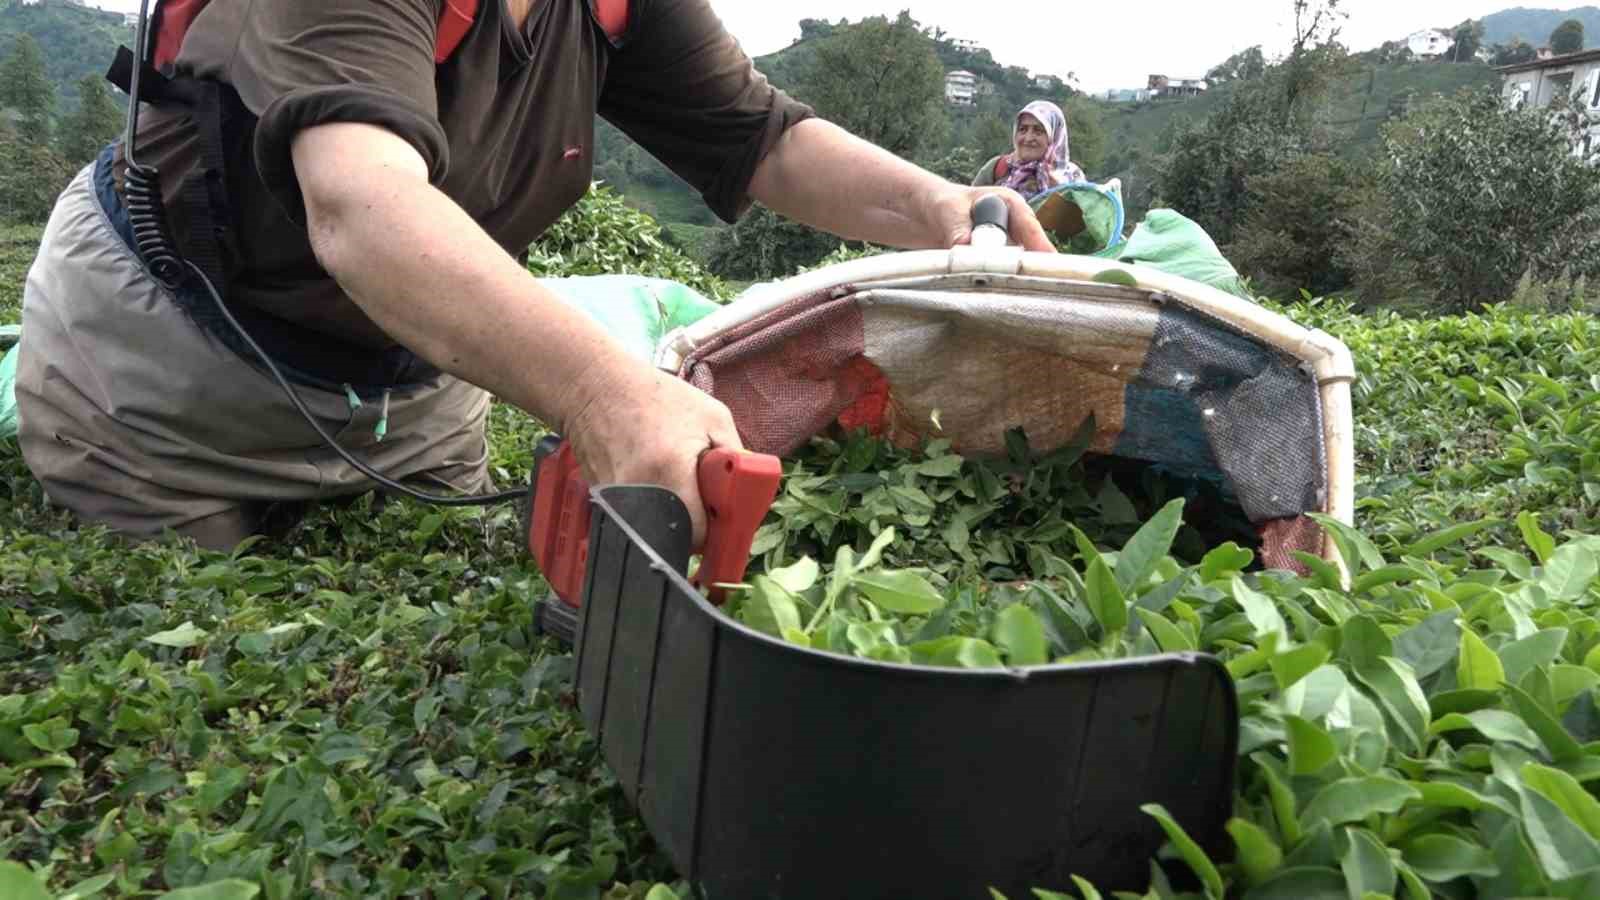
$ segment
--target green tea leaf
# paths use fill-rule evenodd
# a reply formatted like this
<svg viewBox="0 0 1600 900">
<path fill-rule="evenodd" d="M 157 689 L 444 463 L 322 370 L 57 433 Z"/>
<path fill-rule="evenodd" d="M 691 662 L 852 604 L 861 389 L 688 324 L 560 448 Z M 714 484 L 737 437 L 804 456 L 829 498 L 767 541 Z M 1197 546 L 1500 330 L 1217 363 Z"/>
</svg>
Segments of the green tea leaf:
<svg viewBox="0 0 1600 900">
<path fill-rule="evenodd" d="M 1349 662 L 1352 669 L 1359 669 L 1375 665 L 1383 658 L 1394 655 L 1392 641 L 1373 617 L 1364 614 L 1350 618 L 1341 628 L 1340 656 Z"/>
<path fill-rule="evenodd" d="M 1581 598 L 1600 572 L 1600 566 L 1593 551 L 1579 544 L 1569 543 L 1556 550 L 1547 562 L 1539 584 L 1554 601 L 1569 601 Z"/>
<path fill-rule="evenodd" d="M 1425 680 L 1457 658 L 1459 639 L 1456 623 L 1459 613 L 1452 609 L 1432 615 L 1393 638 L 1393 655 L 1409 664 L 1419 680 Z"/>
<path fill-rule="evenodd" d="M 1005 655 L 1010 664 L 1016 666 L 1042 665 L 1048 661 L 1048 648 L 1042 623 L 1032 610 L 1021 604 L 1014 604 L 1001 611 L 996 620 L 993 637 L 995 643 Z"/>
<path fill-rule="evenodd" d="M 809 557 L 805 557 L 788 566 L 772 570 L 768 575 L 772 581 L 794 595 L 802 594 L 816 584 L 820 574 L 820 566 Z"/>
<path fill-rule="evenodd" d="M 1338 756 L 1338 747 L 1330 735 L 1316 724 L 1296 716 L 1285 716 L 1284 720 L 1288 742 L 1290 773 L 1296 776 L 1313 776 L 1331 765 Z"/>
<path fill-rule="evenodd" d="M 238 879 L 227 879 L 197 886 L 178 889 L 162 894 L 157 900 L 252 900 L 260 891 L 259 885 Z"/>
<path fill-rule="evenodd" d="M 1401 661 L 1388 656 L 1374 664 L 1356 671 L 1356 677 L 1371 690 L 1384 710 L 1406 735 L 1414 753 L 1422 753 L 1429 723 L 1430 712 L 1426 696 L 1407 665 Z"/>
<path fill-rule="evenodd" d="M 753 628 L 773 636 L 782 637 L 787 630 L 803 631 L 797 598 L 775 579 L 764 575 L 759 575 L 751 580 L 751 591 L 741 607 L 741 621 Z"/>
<path fill-rule="evenodd" d="M 1554 760 L 1558 762 L 1567 762 L 1579 759 L 1584 755 L 1583 747 L 1568 733 L 1560 722 L 1528 693 L 1519 687 L 1507 684 L 1504 689 L 1512 704 L 1527 726 L 1536 733 Z"/>
<path fill-rule="evenodd" d="M 156 633 L 145 638 L 146 642 L 163 646 L 178 648 L 188 648 L 197 644 L 207 636 L 207 632 L 195 626 L 192 621 L 185 621 L 183 624 L 173 629 Z"/>
<path fill-rule="evenodd" d="M 1255 557 L 1253 551 L 1240 547 L 1231 540 L 1209 551 L 1202 560 L 1200 567 L 1200 578 L 1203 583 L 1210 583 L 1230 574 L 1242 572 L 1250 566 Z"/>
<path fill-rule="evenodd" d="M 971 669 L 1000 668 L 1004 665 L 996 649 L 989 642 L 967 637 L 951 636 L 936 640 L 914 644 L 909 648 L 917 661 L 927 664 Z"/>
<path fill-rule="evenodd" d="M 1407 801 L 1420 798 L 1421 794 L 1404 782 L 1380 776 L 1341 779 L 1328 784 L 1315 794 L 1299 818 L 1303 825 L 1312 825 L 1322 821 L 1334 826 L 1352 822 L 1358 822 L 1373 814 L 1398 812 Z"/>
<path fill-rule="evenodd" d="M 1269 834 L 1249 821 L 1235 817 L 1227 823 L 1226 827 L 1236 846 L 1236 860 L 1244 871 L 1247 885 L 1259 885 L 1273 874 L 1282 864 L 1283 856 L 1282 850 Z"/>
<path fill-rule="evenodd" d="M 1525 510 L 1517 516 L 1517 523 L 1525 542 L 1540 564 L 1548 563 L 1555 550 L 1555 543 L 1553 538 L 1541 529 L 1536 515 Z"/>
<path fill-rule="evenodd" d="M 912 571 L 891 571 L 880 570 L 860 572 L 852 579 L 851 584 L 860 590 L 876 605 L 887 611 L 905 615 L 925 615 L 944 607 L 945 601 L 941 594 L 922 576 Z"/>
<path fill-rule="evenodd" d="M 1162 651 L 1170 653 L 1196 650 L 1197 648 L 1189 639 L 1187 635 L 1159 613 L 1137 606 L 1135 612 L 1150 631 Z"/>
<path fill-rule="evenodd" d="M 1380 587 L 1404 581 L 1418 580 L 1424 575 L 1413 567 L 1405 565 L 1389 565 L 1365 573 L 1354 581 L 1349 592 L 1353 595 L 1362 595 Z"/>
<path fill-rule="evenodd" d="M 1521 770 L 1522 779 L 1528 788 L 1537 791 L 1553 802 L 1573 821 L 1592 837 L 1600 841 L 1600 803 L 1576 779 L 1564 772 L 1535 763 L 1527 763 Z"/>
<path fill-rule="evenodd" d="M 1499 869 L 1490 850 L 1444 834 L 1429 834 L 1407 842 L 1402 850 L 1404 861 L 1426 880 L 1438 883 L 1448 882 L 1461 877 L 1477 875 L 1491 877 L 1499 874 Z"/>
<path fill-rule="evenodd" d="M 1270 659 L 1269 664 L 1280 690 L 1286 690 L 1323 665 L 1329 658 L 1329 651 L 1323 645 L 1313 643 L 1277 654 Z"/>
<path fill-rule="evenodd" d="M 1503 645 L 1498 654 L 1503 666 L 1505 682 L 1519 685 L 1524 676 L 1532 669 L 1549 665 L 1558 659 L 1569 634 L 1566 628 L 1555 628 L 1538 632 L 1526 638 Z"/>
<path fill-rule="evenodd" d="M 27 868 L 19 863 L 8 861 L 0 861 L 0 896 L 10 900 L 51 900 L 51 895 L 45 888 L 42 882 Z"/>
<path fill-rule="evenodd" d="M 1501 520 L 1487 519 L 1474 522 L 1457 524 L 1432 533 L 1408 546 L 1404 552 L 1407 556 L 1425 557 L 1437 551 L 1454 545 L 1480 532 L 1500 524 Z"/>
<path fill-rule="evenodd" d="M 1384 567 L 1385 561 L 1382 554 L 1372 542 L 1353 527 L 1335 518 L 1319 513 L 1309 513 L 1310 517 L 1332 534 L 1346 565 L 1354 576 L 1358 575 L 1362 566 L 1368 569 L 1380 569 Z"/>
<path fill-rule="evenodd" d="M 1094 275 L 1092 280 L 1097 283 L 1108 284 L 1127 287 L 1138 287 L 1138 281 L 1131 273 L 1119 268 L 1108 268 Z"/>
<path fill-rule="evenodd" d="M 1295 867 L 1281 870 L 1265 882 L 1244 894 L 1243 900 L 1348 900 L 1345 876 L 1336 869 L 1317 867 Z"/>
<path fill-rule="evenodd" d="M 1497 690 L 1505 680 L 1505 673 L 1500 660 L 1472 630 L 1463 626 L 1461 632 L 1457 673 L 1457 683 L 1462 689 Z"/>
<path fill-rule="evenodd" d="M 1102 557 L 1096 556 L 1090 564 L 1086 576 L 1088 606 L 1106 635 L 1117 634 L 1127 627 L 1128 604 L 1126 597 Z"/>
<path fill-rule="evenodd" d="M 1224 897 L 1224 888 L 1220 873 L 1205 853 L 1160 804 L 1144 804 L 1139 809 L 1156 819 L 1180 856 L 1200 879 L 1209 899 L 1220 900 Z"/>
<path fill-rule="evenodd" d="M 1287 625 L 1271 599 L 1247 586 L 1243 580 L 1237 579 L 1229 583 L 1229 588 L 1234 598 L 1253 627 L 1255 635 L 1258 639 L 1268 634 L 1275 634 L 1281 642 L 1286 642 L 1288 638 Z"/>
<path fill-rule="evenodd" d="M 1125 594 L 1130 594 L 1150 575 L 1159 560 L 1167 554 L 1182 523 L 1184 500 L 1180 498 L 1169 502 L 1131 537 L 1118 555 L 1115 573 L 1117 584 Z"/>
<path fill-rule="evenodd" d="M 1600 844 L 1581 827 L 1570 819 L 1560 807 L 1541 793 L 1523 787 L 1519 792 L 1522 814 L 1522 824 L 1533 850 L 1545 872 L 1553 879 L 1560 880 L 1574 877 L 1592 869 L 1600 868 Z"/>
<path fill-rule="evenodd" d="M 1538 750 L 1543 746 L 1538 737 L 1517 715 L 1500 710 L 1480 710 L 1468 714 L 1450 713 L 1434 721 L 1430 729 L 1432 733 L 1439 734 L 1465 729 L 1474 729 L 1491 741 L 1511 743 L 1532 750 Z"/>
<path fill-rule="evenodd" d="M 1369 894 L 1387 896 L 1393 893 L 1397 878 L 1397 873 L 1385 847 L 1366 828 L 1346 828 L 1344 834 L 1349 846 L 1341 861 L 1341 868 L 1345 876 L 1347 887 L 1352 898 L 1363 898 Z"/>
</svg>

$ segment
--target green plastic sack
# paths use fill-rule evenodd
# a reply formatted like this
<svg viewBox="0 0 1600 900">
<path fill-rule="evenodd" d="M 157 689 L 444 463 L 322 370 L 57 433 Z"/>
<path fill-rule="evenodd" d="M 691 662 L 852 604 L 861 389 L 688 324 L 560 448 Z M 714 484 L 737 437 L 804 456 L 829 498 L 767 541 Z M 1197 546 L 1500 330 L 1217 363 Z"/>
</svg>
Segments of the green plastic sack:
<svg viewBox="0 0 1600 900">
<path fill-rule="evenodd" d="M 686 286 L 669 280 L 630 275 L 602 275 L 539 279 L 541 283 L 568 304 L 587 313 L 624 344 L 630 353 L 647 362 L 653 362 L 658 345 L 664 336 L 674 330 L 691 324 L 718 308 L 718 304 Z"/>
<path fill-rule="evenodd" d="M 1105 185 L 1088 182 L 1075 182 L 1062 185 L 1040 194 L 1030 200 L 1029 204 L 1047 230 L 1055 233 L 1056 243 L 1061 252 L 1077 255 L 1096 255 L 1105 253 L 1120 243 L 1125 220 L 1119 182 L 1113 181 Z M 1054 224 L 1060 217 L 1059 208 L 1061 201 L 1073 208 L 1071 233 L 1064 233 Z"/>
<path fill-rule="evenodd" d="M 1221 253 L 1211 238 L 1198 224 L 1170 209 L 1158 209 L 1150 212 L 1126 242 L 1116 249 L 1115 258 L 1124 262 L 1144 264 L 1235 295 L 1248 300 L 1253 300 L 1235 269 Z"/>
<path fill-rule="evenodd" d="M 18 354 L 15 345 L 11 347 L 20 336 L 20 326 L 14 325 L 0 326 L 0 359 L 0 440 L 14 438 L 17 433 L 17 419 L 14 387 Z"/>
</svg>

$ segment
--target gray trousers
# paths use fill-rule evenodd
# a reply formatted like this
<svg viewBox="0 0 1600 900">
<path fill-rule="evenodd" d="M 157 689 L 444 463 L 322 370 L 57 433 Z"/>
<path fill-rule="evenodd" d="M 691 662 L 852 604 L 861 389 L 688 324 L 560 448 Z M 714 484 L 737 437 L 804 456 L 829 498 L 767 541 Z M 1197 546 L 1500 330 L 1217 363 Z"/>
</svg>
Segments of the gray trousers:
<svg viewBox="0 0 1600 900">
<path fill-rule="evenodd" d="M 25 286 L 16 389 L 22 455 L 50 499 L 88 521 L 140 537 L 173 529 L 210 548 L 227 549 L 260 530 L 269 512 L 311 501 L 353 496 L 373 489 L 373 483 L 323 443 L 274 380 L 196 325 L 115 232 L 94 191 L 91 165 L 79 173 L 55 205 Z M 489 487 L 485 425 L 490 399 L 485 391 L 448 375 L 390 398 L 388 434 L 380 443 L 375 436 L 380 404 L 368 402 L 353 410 L 345 395 L 296 386 L 310 410 L 347 450 L 390 478 L 477 493 Z"/>
</svg>

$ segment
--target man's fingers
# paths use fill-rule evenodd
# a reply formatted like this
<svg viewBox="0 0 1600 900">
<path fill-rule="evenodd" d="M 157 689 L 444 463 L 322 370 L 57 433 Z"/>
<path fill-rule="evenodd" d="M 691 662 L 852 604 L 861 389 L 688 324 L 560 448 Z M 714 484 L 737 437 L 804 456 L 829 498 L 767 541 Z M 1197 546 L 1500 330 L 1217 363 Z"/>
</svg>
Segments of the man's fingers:
<svg viewBox="0 0 1600 900">
<path fill-rule="evenodd" d="M 1005 198 L 1009 211 L 1009 229 L 1012 240 L 1025 249 L 1031 251 L 1055 253 L 1056 249 L 1041 225 L 1031 207 L 1016 193 L 1008 193 Z"/>
</svg>

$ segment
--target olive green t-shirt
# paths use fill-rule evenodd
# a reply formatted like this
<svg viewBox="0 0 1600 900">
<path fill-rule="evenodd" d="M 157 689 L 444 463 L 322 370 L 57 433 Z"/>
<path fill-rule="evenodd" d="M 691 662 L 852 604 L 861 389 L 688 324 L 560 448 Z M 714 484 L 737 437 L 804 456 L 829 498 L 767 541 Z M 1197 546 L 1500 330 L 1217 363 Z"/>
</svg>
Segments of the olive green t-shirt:
<svg viewBox="0 0 1600 900">
<path fill-rule="evenodd" d="M 379 124 L 413 145 L 426 162 L 432 183 L 459 204 L 507 251 L 517 256 L 586 191 L 592 177 L 595 114 L 613 123 L 697 190 L 717 216 L 732 222 L 749 207 L 748 185 L 757 166 L 786 128 L 811 115 L 811 110 L 769 85 L 704 0 L 631 0 L 628 31 L 614 44 L 601 29 L 587 0 L 537 0 L 523 28 L 513 24 L 501 0 L 483 0 L 473 25 L 451 58 L 437 66 L 433 56 L 441 0 L 211 0 L 191 26 L 178 58 L 177 72 L 223 82 L 236 92 L 241 107 L 224 132 L 235 238 L 226 264 L 229 304 L 285 363 L 323 377 L 369 384 L 415 380 L 432 372 L 367 318 L 318 264 L 312 251 L 290 153 L 291 140 L 300 129 L 335 121 Z M 140 129 L 137 160 L 160 168 L 170 224 L 181 247 L 190 240 L 179 194 L 185 180 L 198 177 L 199 134 L 186 109 L 164 109 L 147 114 Z"/>
</svg>

